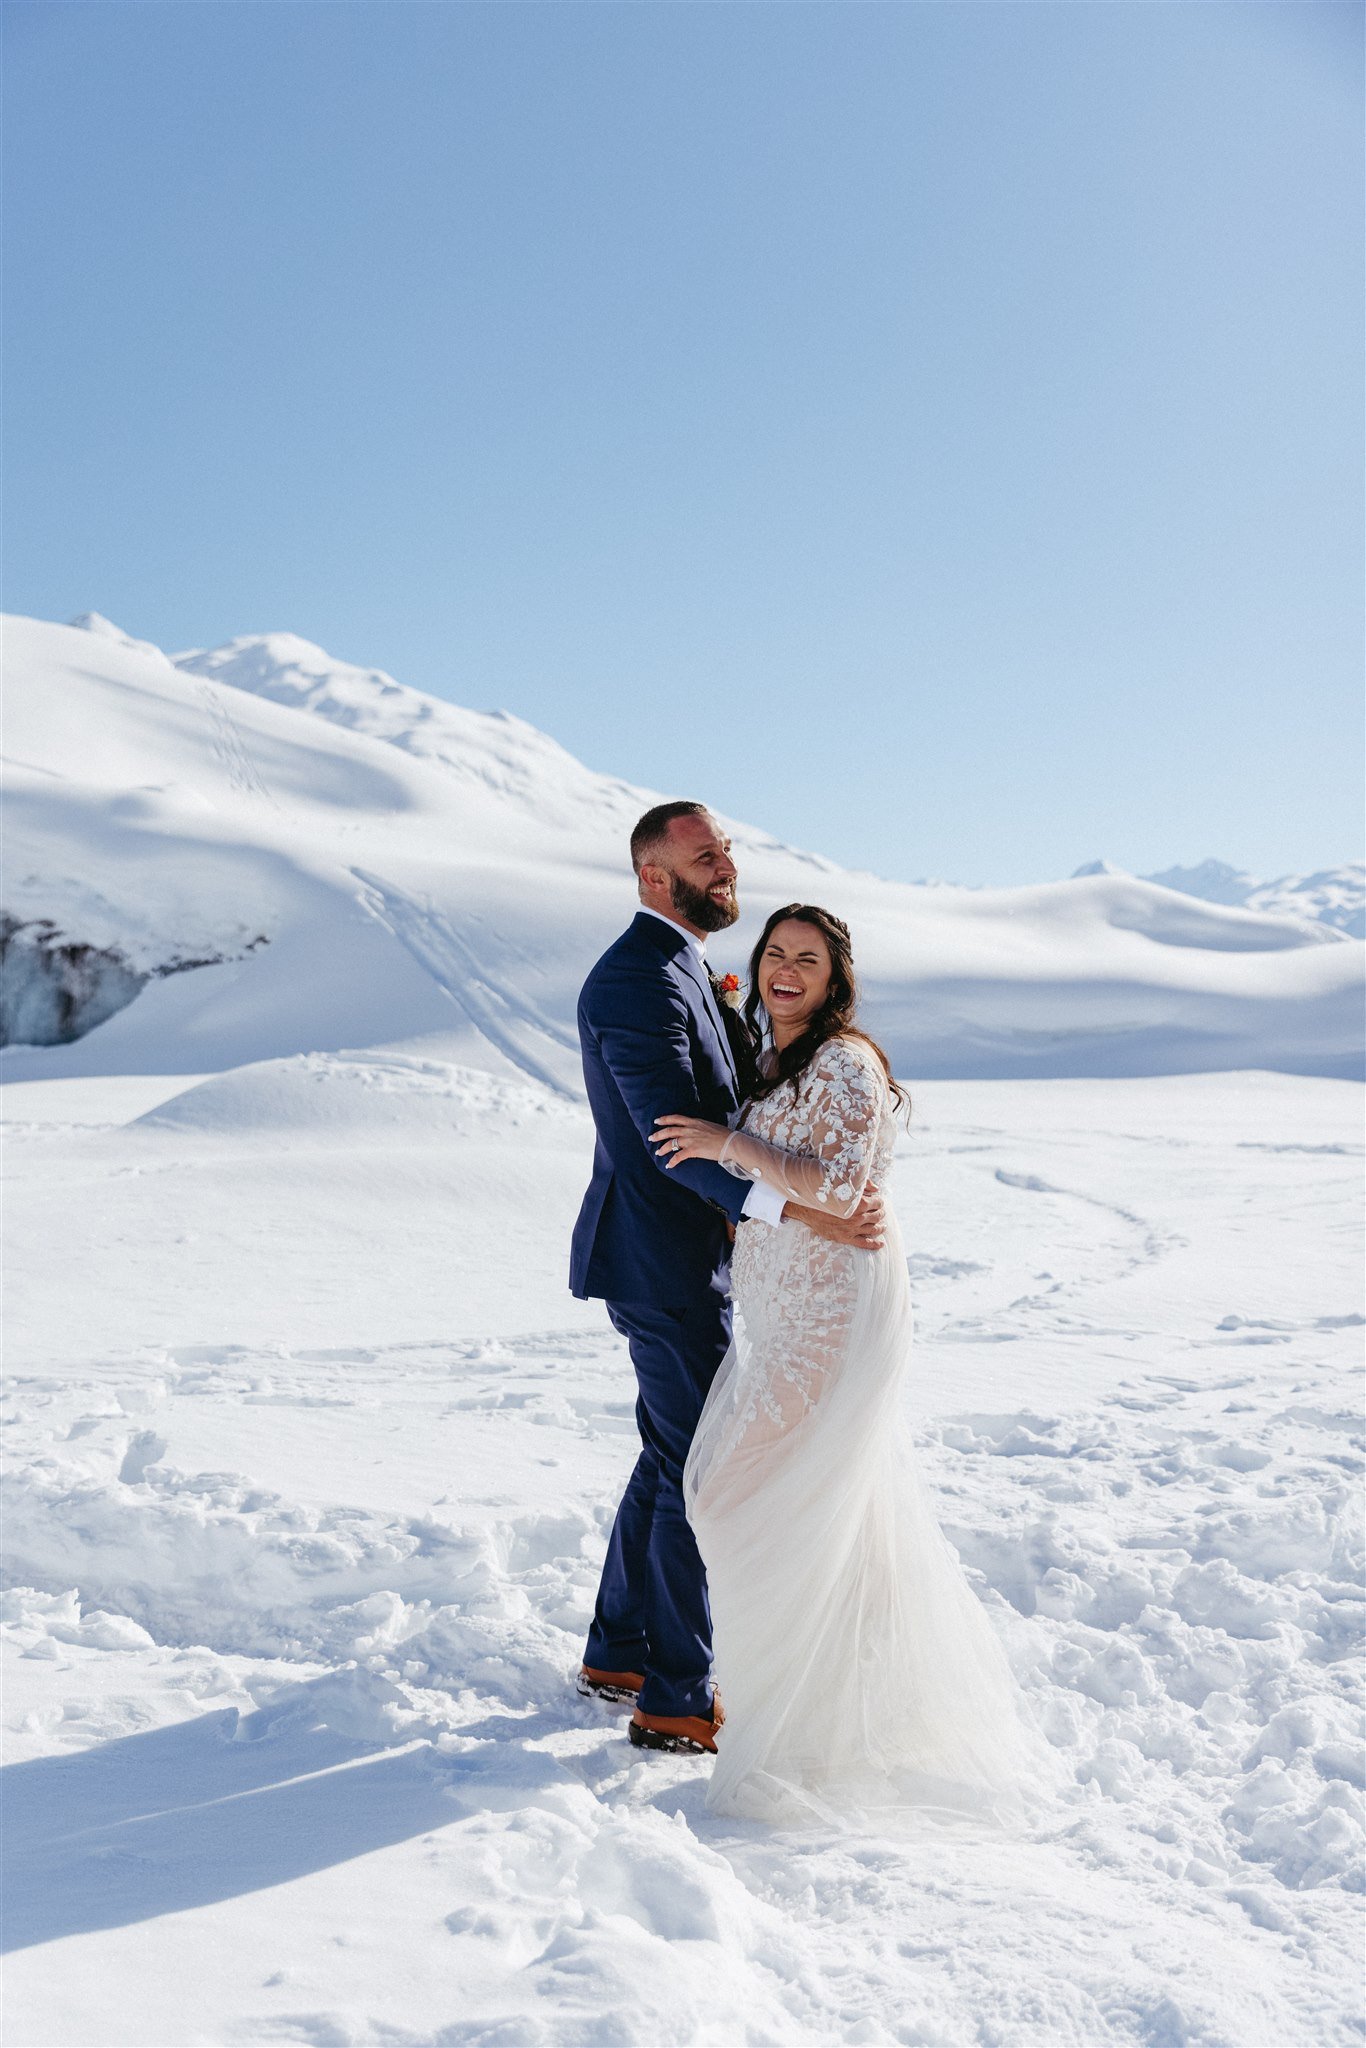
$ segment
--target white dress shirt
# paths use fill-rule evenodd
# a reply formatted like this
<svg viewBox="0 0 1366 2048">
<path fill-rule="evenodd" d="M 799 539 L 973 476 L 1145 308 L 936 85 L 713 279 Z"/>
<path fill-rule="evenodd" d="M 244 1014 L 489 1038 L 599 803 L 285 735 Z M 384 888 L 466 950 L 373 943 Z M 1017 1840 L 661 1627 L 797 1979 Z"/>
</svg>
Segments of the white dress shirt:
<svg viewBox="0 0 1366 2048">
<path fill-rule="evenodd" d="M 785 1198 L 780 1192 L 762 1181 L 755 1181 L 751 1185 L 742 1209 L 742 1219 L 761 1220 L 771 1225 L 781 1224 Z M 645 905 L 639 905 L 641 912 L 655 917 L 683 935 L 701 965 L 705 968 L 705 939 L 689 930 L 675 920 Z"/>
</svg>

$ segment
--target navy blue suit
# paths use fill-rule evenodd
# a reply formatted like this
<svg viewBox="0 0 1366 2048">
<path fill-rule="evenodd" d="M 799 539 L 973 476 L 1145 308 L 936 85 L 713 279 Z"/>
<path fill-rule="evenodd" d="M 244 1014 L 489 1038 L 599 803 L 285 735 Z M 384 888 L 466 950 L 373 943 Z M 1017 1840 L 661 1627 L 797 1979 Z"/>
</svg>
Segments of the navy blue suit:
<svg viewBox="0 0 1366 2048">
<path fill-rule="evenodd" d="M 637 1421 L 643 1446 L 613 1527 L 584 1662 L 595 1669 L 643 1671 L 642 1710 L 663 1715 L 708 1714 L 711 1634 L 704 1571 L 683 1507 L 682 1470 L 705 1396 L 731 1340 L 728 1223 L 738 1222 L 750 1187 L 711 1161 L 687 1161 L 671 1172 L 648 1141 L 658 1116 L 683 1112 L 726 1124 L 739 1103 L 737 1074 L 716 998 L 683 930 L 641 913 L 595 965 L 580 995 L 578 1021 L 586 1087 L 596 1129 L 593 1173 L 573 1235 L 570 1286 L 576 1297 L 604 1298 L 613 1324 L 628 1342 L 638 1384 Z"/>
</svg>

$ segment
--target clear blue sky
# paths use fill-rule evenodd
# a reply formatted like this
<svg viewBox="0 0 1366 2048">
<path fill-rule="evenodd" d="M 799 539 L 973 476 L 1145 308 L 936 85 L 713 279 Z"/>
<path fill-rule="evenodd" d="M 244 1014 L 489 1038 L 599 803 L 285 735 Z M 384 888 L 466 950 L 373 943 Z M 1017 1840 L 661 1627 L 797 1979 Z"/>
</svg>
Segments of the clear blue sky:
<svg viewBox="0 0 1366 2048">
<path fill-rule="evenodd" d="M 1265 875 L 1360 856 L 1362 557 L 1362 10 L 1330 0 L 980 4 L 231 4 L 48 4 L 7 8 L 7 608 L 60 619 L 90 607 L 172 650 L 282 628 L 463 703 L 516 710 L 595 766 L 673 793 L 697 794 L 792 841 L 889 874 L 1003 883 L 1056 877 L 1098 854 L 1139 871 L 1216 854 Z"/>
</svg>

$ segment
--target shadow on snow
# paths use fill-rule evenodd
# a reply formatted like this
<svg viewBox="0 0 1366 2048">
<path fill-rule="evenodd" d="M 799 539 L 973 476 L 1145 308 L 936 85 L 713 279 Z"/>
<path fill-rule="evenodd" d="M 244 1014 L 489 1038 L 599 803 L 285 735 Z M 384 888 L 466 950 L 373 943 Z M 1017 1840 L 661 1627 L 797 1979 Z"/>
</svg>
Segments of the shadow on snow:
<svg viewBox="0 0 1366 2048">
<path fill-rule="evenodd" d="M 427 1742 L 380 1743 L 348 1736 L 322 1724 L 307 1685 L 293 1690 L 284 1716 L 273 1710 L 241 1716 L 232 1708 L 67 1755 L 11 1765 L 0 1772 L 4 1908 L 1 1948 L 13 1950 L 84 1932 L 126 1925 L 274 1886 L 459 1821 L 464 1815 L 452 1788 L 464 1759 L 438 1757 Z"/>
</svg>

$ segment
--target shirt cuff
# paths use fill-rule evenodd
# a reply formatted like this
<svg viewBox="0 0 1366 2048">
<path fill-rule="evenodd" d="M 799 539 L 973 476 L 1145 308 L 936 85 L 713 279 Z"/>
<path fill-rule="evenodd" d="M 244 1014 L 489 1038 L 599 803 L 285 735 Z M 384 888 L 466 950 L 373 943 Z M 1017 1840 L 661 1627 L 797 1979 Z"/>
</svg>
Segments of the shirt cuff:
<svg viewBox="0 0 1366 2048">
<path fill-rule="evenodd" d="M 759 1220 L 774 1226 L 781 1223 L 786 1197 L 763 1181 L 755 1181 L 746 1196 L 742 1211 L 742 1219 Z"/>
</svg>

